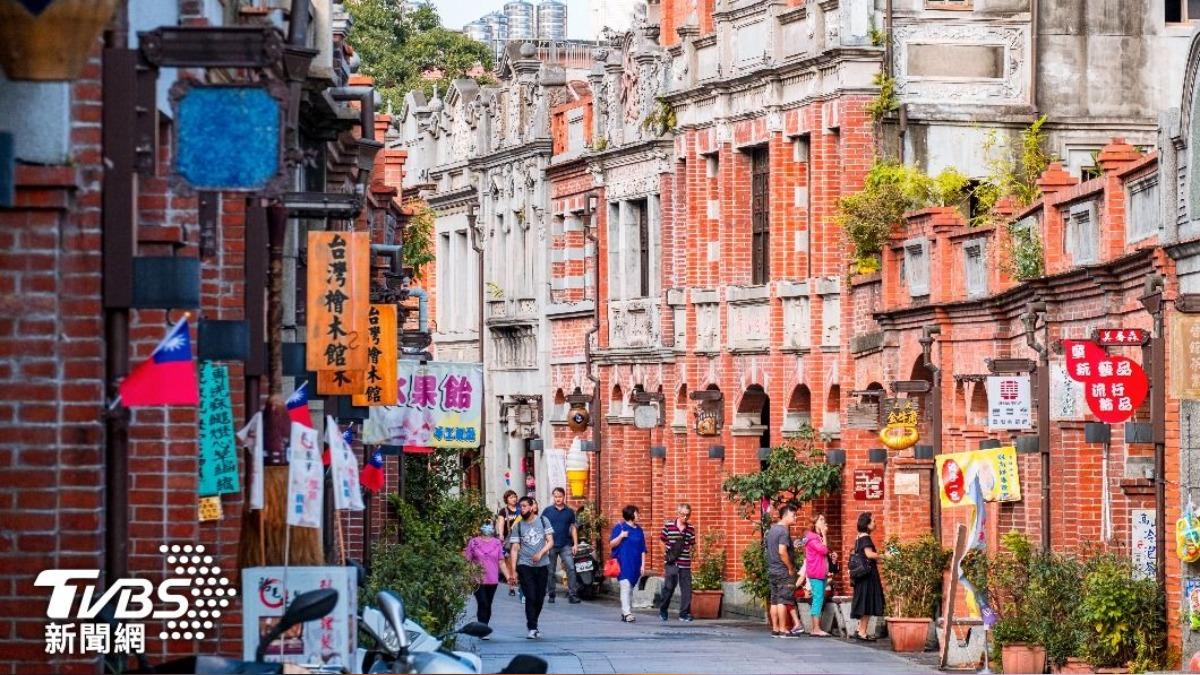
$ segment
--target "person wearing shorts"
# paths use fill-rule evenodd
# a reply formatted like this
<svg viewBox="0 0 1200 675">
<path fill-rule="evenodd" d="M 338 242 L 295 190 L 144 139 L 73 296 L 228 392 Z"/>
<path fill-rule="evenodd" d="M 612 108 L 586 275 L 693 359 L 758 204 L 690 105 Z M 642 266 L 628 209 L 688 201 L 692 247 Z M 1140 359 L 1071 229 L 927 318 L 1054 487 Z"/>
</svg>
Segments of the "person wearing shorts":
<svg viewBox="0 0 1200 675">
<path fill-rule="evenodd" d="M 779 519 L 769 530 L 766 537 L 766 556 L 770 594 L 770 620 L 773 638 L 797 638 L 803 631 L 799 625 L 789 628 L 790 615 L 795 605 L 795 591 L 798 583 L 796 570 L 793 563 L 794 553 L 792 540 L 789 529 L 796 519 L 796 508 L 790 504 L 780 508 Z"/>
</svg>

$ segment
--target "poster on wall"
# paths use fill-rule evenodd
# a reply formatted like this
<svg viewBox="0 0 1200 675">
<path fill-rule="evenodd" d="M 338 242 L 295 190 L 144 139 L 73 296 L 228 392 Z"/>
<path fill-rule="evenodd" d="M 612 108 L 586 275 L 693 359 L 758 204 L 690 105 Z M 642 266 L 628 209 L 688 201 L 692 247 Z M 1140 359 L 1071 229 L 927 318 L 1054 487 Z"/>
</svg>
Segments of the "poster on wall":
<svg viewBox="0 0 1200 675">
<path fill-rule="evenodd" d="M 1155 509 L 1131 509 L 1131 545 L 1130 552 L 1132 560 L 1134 578 L 1145 579 L 1155 578 L 1157 557 L 1155 514 Z"/>
<path fill-rule="evenodd" d="M 292 628 L 270 645 L 265 658 L 267 662 L 298 664 L 319 664 L 355 670 L 357 595 L 355 567 L 298 567 L 294 566 L 286 569 L 282 567 L 256 567 L 243 569 L 242 574 L 243 630 L 243 659 L 253 661 L 261 637 L 275 625 L 287 605 L 303 592 L 331 588 L 338 592 L 338 600 L 333 612 L 319 620 L 304 623 Z"/>
<path fill-rule="evenodd" d="M 546 454 L 548 478 L 548 483 L 547 487 L 551 492 L 556 486 L 568 490 L 566 465 L 567 459 L 567 450 L 556 449 L 550 449 Z"/>
<path fill-rule="evenodd" d="M 424 363 L 414 360 L 402 359 L 397 364 L 397 406 L 372 406 L 363 430 L 363 443 L 370 445 L 391 445 L 463 449 L 479 446 L 483 379 L 482 365 L 474 363 L 433 362 Z"/>
<path fill-rule="evenodd" d="M 1171 366 L 1171 380 L 1174 396 L 1181 399 L 1190 398 L 1200 398 L 1200 315 L 1175 313 L 1171 317 L 1169 352 L 1167 361 Z"/>
<path fill-rule="evenodd" d="M 1065 361 L 1058 360 L 1050 363 L 1050 394 L 1051 402 L 1050 417 L 1051 421 L 1076 421 L 1086 419 L 1086 408 L 1084 400 L 1083 384 L 1069 377 Z"/>
<path fill-rule="evenodd" d="M 967 497 L 967 491 L 975 477 L 979 477 L 984 500 L 1003 502 L 1022 500 L 1015 446 L 1005 446 L 999 448 L 938 455 L 935 459 L 938 478 L 941 503 L 944 508 L 973 505 Z"/>
<path fill-rule="evenodd" d="M 1026 375 L 1000 375 L 988 377 L 986 383 L 988 406 L 988 430 L 1023 430 L 1032 428 L 1032 411 L 1030 377 Z"/>
<path fill-rule="evenodd" d="M 860 501 L 875 501 L 884 499 L 884 470 L 880 466 L 863 469 L 856 469 L 853 474 L 854 484 L 854 499 Z"/>
</svg>

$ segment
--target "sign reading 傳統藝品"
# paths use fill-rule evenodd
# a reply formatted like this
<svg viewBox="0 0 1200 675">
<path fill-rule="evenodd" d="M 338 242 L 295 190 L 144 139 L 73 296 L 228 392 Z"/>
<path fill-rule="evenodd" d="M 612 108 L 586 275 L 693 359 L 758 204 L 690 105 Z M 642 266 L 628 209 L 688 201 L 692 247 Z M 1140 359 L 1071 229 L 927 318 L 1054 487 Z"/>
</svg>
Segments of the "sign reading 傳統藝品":
<svg viewBox="0 0 1200 675">
<path fill-rule="evenodd" d="M 440 448 L 473 448 L 479 445 L 483 378 L 481 365 L 469 363 L 429 362 L 423 364 L 413 360 L 400 360 L 397 364 L 397 405 L 370 407 L 370 416 L 364 425 L 362 441 L 366 444 L 413 446 Z"/>
</svg>

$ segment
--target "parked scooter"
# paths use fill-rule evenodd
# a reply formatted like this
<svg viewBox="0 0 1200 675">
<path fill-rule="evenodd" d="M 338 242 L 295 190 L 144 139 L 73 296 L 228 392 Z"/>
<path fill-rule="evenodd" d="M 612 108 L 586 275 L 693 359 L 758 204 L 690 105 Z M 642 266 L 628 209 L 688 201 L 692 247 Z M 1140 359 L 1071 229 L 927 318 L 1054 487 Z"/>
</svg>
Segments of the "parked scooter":
<svg viewBox="0 0 1200 675">
<path fill-rule="evenodd" d="M 604 576 L 600 573 L 599 564 L 592 546 L 585 542 L 578 545 L 574 558 L 574 567 L 577 583 L 577 594 L 579 598 L 586 600 L 594 599 L 598 593 Z"/>
<path fill-rule="evenodd" d="M 414 643 L 410 638 L 403 602 L 398 595 L 390 591 L 381 591 L 376 598 L 379 609 L 386 619 L 395 642 L 380 635 L 371 636 L 376 646 L 373 650 L 374 660 L 367 673 L 397 673 L 429 675 L 456 674 L 476 675 L 482 671 L 481 662 L 441 647 L 441 639 L 459 633 L 481 638 L 491 634 L 492 629 L 485 624 L 473 622 L 454 632 L 436 639 L 439 647 L 431 651 L 413 651 Z M 545 660 L 529 655 L 517 655 L 501 673 L 547 673 L 548 664 Z M 374 631 L 369 627 L 365 627 L 364 632 Z"/>
<path fill-rule="evenodd" d="M 131 671 L 135 673 L 193 673 L 199 675 L 223 675 L 243 673 L 257 674 L 342 672 L 343 666 L 337 666 L 337 671 L 265 661 L 266 652 L 270 644 L 296 625 L 318 620 L 332 612 L 338 602 L 338 592 L 333 589 L 321 589 L 303 593 L 297 596 L 287 608 L 282 616 L 266 635 L 261 637 L 254 661 L 246 661 L 220 656 L 197 655 L 162 663 L 157 666 Z"/>
</svg>

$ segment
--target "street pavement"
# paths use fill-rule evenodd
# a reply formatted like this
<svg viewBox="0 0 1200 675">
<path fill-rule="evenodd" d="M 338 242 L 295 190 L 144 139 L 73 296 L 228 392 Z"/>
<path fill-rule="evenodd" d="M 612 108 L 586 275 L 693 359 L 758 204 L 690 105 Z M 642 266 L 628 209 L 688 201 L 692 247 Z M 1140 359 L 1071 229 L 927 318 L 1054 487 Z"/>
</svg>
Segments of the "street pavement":
<svg viewBox="0 0 1200 675">
<path fill-rule="evenodd" d="M 495 599 L 491 624 L 494 630 L 489 641 L 462 640 L 459 648 L 477 649 L 484 663 L 484 672 L 497 673 L 517 654 L 533 654 L 549 661 L 549 673 L 702 673 L 725 674 L 760 673 L 935 673 L 936 656 L 928 654 L 911 659 L 891 653 L 886 640 L 866 645 L 835 638 L 776 639 L 769 636 L 765 623 L 722 619 L 683 623 L 672 614 L 670 621 L 662 624 L 653 609 L 636 610 L 637 623 L 621 623 L 619 605 L 612 596 L 571 606 L 560 594 L 557 604 L 546 604 L 540 619 L 541 640 L 526 640 L 524 609 L 517 598 L 509 597 L 502 583 Z M 468 608 L 467 620 L 474 620 L 474 602 Z"/>
</svg>

